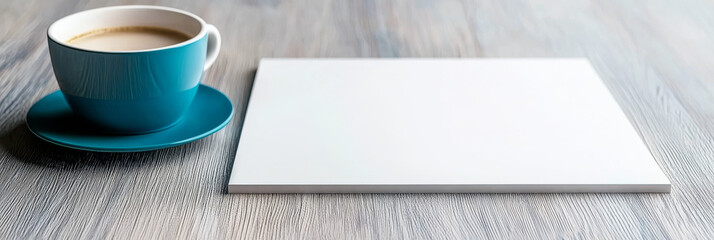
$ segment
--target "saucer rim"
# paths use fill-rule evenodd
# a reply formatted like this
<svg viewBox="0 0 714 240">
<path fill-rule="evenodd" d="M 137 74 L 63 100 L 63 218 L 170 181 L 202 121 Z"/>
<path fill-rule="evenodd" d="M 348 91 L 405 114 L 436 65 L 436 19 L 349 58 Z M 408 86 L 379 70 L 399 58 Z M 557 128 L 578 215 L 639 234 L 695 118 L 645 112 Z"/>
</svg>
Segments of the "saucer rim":
<svg viewBox="0 0 714 240">
<path fill-rule="evenodd" d="M 26 115 L 25 125 L 33 135 L 43 140 L 56 145 L 72 149 L 92 152 L 111 153 L 119 153 L 142 152 L 150 151 L 173 147 L 193 142 L 211 135 L 217 132 L 226 126 L 233 118 L 235 112 L 233 104 L 227 96 L 217 89 L 201 83 L 199 87 L 206 87 L 220 94 L 230 104 L 230 113 L 226 119 L 222 123 L 211 129 L 195 136 L 177 141 L 173 141 L 168 143 L 156 144 L 148 145 L 141 147 L 124 148 L 120 147 L 112 148 L 104 148 L 90 147 L 68 144 L 45 137 L 34 131 L 30 126 L 29 121 L 27 121 L 32 108 L 45 98 L 53 94 L 58 93 L 62 94 L 60 90 L 54 91 L 46 95 L 41 98 L 31 106 Z M 148 135 L 166 130 L 178 126 L 184 119 L 182 118 L 177 124 L 166 129 L 137 135 Z"/>
</svg>

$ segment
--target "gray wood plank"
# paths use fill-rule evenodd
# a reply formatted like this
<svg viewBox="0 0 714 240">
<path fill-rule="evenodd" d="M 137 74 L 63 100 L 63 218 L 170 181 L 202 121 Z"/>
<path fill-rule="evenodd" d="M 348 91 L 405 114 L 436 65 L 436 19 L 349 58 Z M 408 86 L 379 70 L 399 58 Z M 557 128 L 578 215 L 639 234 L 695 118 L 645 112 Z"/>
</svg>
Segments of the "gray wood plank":
<svg viewBox="0 0 714 240">
<path fill-rule="evenodd" d="M 699 239 L 714 236 L 714 119 L 714 83 L 711 79 L 714 47 L 713 3 L 709 1 L 629 1 L 606 0 L 582 1 L 555 0 L 515 1 L 375 1 L 300 0 L 192 1 L 67 0 L 47 1 L 4 0 L 0 2 L 0 239 L 52 238 L 165 238 L 188 237 L 213 238 L 476 238 L 659 239 L 664 238 Z M 260 57 L 585 57 L 589 58 L 673 184 L 672 194 L 264 194 L 226 195 L 225 190 L 240 131 L 242 115 L 256 66 Z M 24 125 L 24 114 L 41 97 L 57 89 L 46 46 L 45 30 L 53 20 L 76 11 L 103 6 L 135 3 L 156 4 L 181 8 L 198 14 L 220 29 L 225 43 L 217 63 L 205 74 L 203 82 L 228 94 L 240 114 L 223 130 L 205 139 L 182 146 L 152 152 L 117 154 L 80 152 L 50 145 L 32 136 Z"/>
</svg>

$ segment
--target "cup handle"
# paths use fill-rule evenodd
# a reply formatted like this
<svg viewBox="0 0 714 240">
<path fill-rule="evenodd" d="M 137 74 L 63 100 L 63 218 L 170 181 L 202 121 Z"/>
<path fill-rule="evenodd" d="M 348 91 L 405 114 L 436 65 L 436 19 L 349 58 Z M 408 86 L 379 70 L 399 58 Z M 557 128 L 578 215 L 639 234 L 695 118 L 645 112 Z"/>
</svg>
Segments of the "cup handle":
<svg viewBox="0 0 714 240">
<path fill-rule="evenodd" d="M 220 34 L 218 30 L 215 26 L 210 24 L 206 24 L 208 40 L 207 47 L 206 58 L 204 67 L 204 71 L 208 69 L 216 60 L 220 50 L 221 46 L 221 38 Z"/>
</svg>

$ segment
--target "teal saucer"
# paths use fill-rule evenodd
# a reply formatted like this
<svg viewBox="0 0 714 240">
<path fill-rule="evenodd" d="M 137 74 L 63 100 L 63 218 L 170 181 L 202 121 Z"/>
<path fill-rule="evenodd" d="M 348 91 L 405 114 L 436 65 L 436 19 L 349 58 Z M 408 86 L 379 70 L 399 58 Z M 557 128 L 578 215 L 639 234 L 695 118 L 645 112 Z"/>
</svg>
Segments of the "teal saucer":
<svg viewBox="0 0 714 240">
<path fill-rule="evenodd" d="M 127 135 L 108 134 L 92 128 L 80 118 L 75 116 L 60 91 L 53 92 L 34 104 L 27 114 L 27 125 L 32 133 L 44 140 L 65 147 L 89 151 L 104 152 L 139 152 L 171 147 L 195 141 L 216 132 L 224 127 L 231 120 L 233 113 L 233 107 L 229 99 L 219 91 L 206 85 L 201 85 L 191 106 L 182 120 L 174 126 L 164 130 L 145 134 Z"/>
</svg>

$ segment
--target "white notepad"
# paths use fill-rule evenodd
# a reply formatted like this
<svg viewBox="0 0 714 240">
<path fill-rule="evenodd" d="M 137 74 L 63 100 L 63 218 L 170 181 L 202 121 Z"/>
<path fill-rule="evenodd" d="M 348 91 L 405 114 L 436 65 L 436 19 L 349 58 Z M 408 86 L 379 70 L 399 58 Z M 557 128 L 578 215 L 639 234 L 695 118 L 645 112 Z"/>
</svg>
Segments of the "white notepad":
<svg viewBox="0 0 714 240">
<path fill-rule="evenodd" d="M 583 59 L 263 59 L 257 71 L 228 187 L 229 193 L 339 193 L 384 192 L 388 193 L 457 192 L 531 193 L 536 192 L 670 192 L 670 184 L 633 127 L 587 60 Z"/>
</svg>

